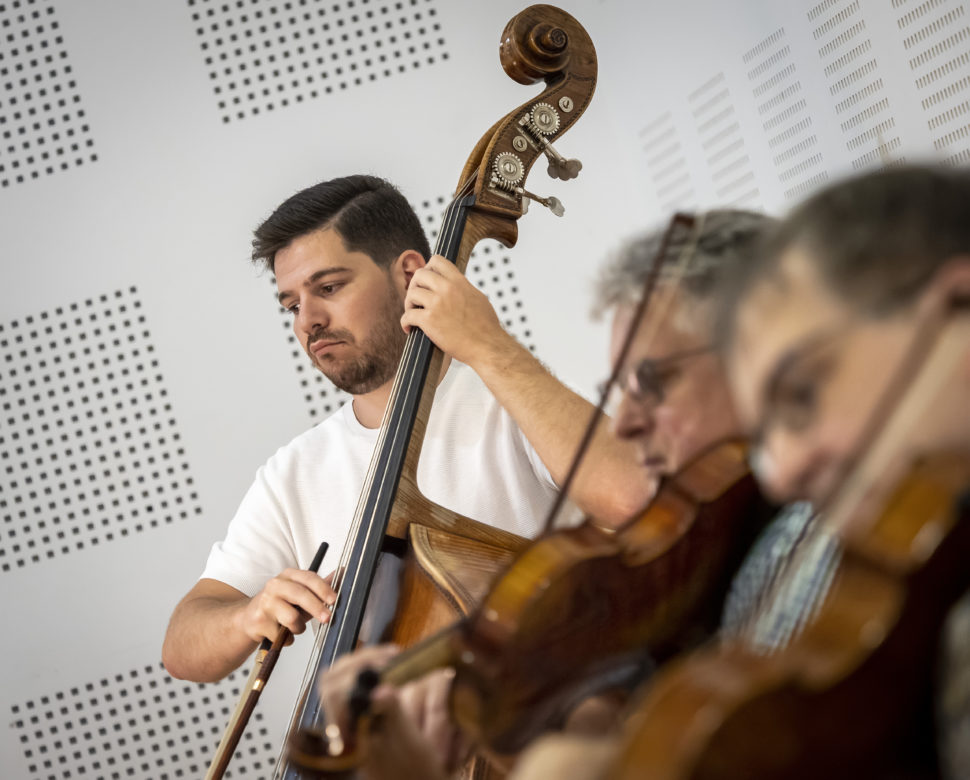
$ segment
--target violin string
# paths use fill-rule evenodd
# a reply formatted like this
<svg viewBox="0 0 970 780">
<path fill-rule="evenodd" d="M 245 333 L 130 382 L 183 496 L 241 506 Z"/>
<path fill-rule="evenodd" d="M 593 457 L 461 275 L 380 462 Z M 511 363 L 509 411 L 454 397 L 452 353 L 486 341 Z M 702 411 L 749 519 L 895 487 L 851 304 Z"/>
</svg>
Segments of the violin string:
<svg viewBox="0 0 970 780">
<path fill-rule="evenodd" d="M 359 537 L 363 521 L 366 498 L 375 479 L 377 467 L 387 434 L 387 420 L 399 391 L 402 372 L 399 366 L 382 420 L 375 445 L 362 486 L 361 498 L 358 502 L 341 554 L 331 585 L 337 596 L 330 622 L 323 625 L 317 635 L 313 657 L 317 657 L 331 629 L 341 631 L 343 610 L 336 609 L 344 594 L 343 586 L 351 567 L 351 557 L 353 553 L 353 540 Z M 409 334 L 401 359 L 401 366 L 406 365 L 413 350 L 413 340 Z M 357 575 L 351 575 L 351 581 L 355 580 Z"/>
<path fill-rule="evenodd" d="M 351 560 L 353 555 L 354 541 L 364 534 L 364 548 L 373 537 L 375 523 L 373 514 L 365 521 L 366 508 L 378 485 L 382 491 L 385 484 L 386 468 L 383 474 L 378 474 L 378 464 L 391 432 L 390 418 L 405 383 L 407 368 L 412 362 L 414 334 L 409 334 L 383 417 L 367 477 L 364 484 L 353 523 L 341 559 L 343 573 L 335 589 L 338 595 L 338 602 L 345 606 L 354 599 L 363 580 L 368 579 L 363 571 L 364 561 L 360 559 Z M 334 610 L 333 624 L 327 630 L 337 630 L 337 642 L 341 642 L 349 628 L 346 618 L 347 609 Z"/>
<path fill-rule="evenodd" d="M 406 364 L 413 349 L 412 344 L 413 340 L 409 337 L 406 341 L 400 365 L 393 382 L 388 402 L 383 415 L 375 445 L 362 488 L 361 499 L 358 503 L 348 539 L 356 538 L 361 526 L 366 505 L 366 497 L 369 492 L 368 488 L 374 481 L 379 461 L 388 434 L 388 420 L 400 391 L 402 380 L 402 367 Z M 341 558 L 341 564 L 346 563 L 352 553 L 353 545 L 345 544 Z M 344 574 L 339 581 L 346 579 Z"/>
<path fill-rule="evenodd" d="M 389 411 L 393 406 L 393 402 L 400 379 L 399 371 L 395 378 L 388 404 L 383 417 L 375 447 L 371 457 L 362 487 L 361 497 L 355 510 L 355 514 L 345 540 L 331 586 L 338 597 L 331 612 L 331 621 L 323 625 L 317 635 L 314 648 L 314 658 L 318 658 L 331 629 L 338 631 L 338 640 L 342 637 L 341 630 L 344 623 L 342 616 L 346 613 L 337 607 L 346 601 L 343 588 L 349 572 L 353 572 L 354 568 L 351 561 L 353 554 L 353 540 L 358 538 L 362 525 L 369 487 L 374 482 L 376 471 L 386 434 L 386 422 Z M 410 345 L 407 341 L 402 363 L 406 360 Z M 351 580 L 355 579 L 356 575 L 352 573 Z"/>
<path fill-rule="evenodd" d="M 410 390 L 414 385 L 417 363 L 413 357 L 422 334 L 415 328 L 408 335 L 379 428 L 378 435 L 363 483 L 362 490 L 331 585 L 337 596 L 329 622 L 322 624 L 316 634 L 310 661 L 307 667 L 302 685 L 303 697 L 314 683 L 322 655 L 331 631 L 337 631 L 337 646 L 346 638 L 349 631 L 358 629 L 349 621 L 347 604 L 352 603 L 362 585 L 366 587 L 370 578 L 366 576 L 363 559 L 353 560 L 354 541 L 360 537 L 369 497 L 373 495 L 381 456 L 385 449 L 391 431 L 390 418 L 404 388 Z M 438 254 L 444 242 L 453 239 L 458 197 L 448 205 L 443 220 L 445 225 L 435 246 Z M 367 548 L 377 530 L 373 513 L 368 521 L 363 547 Z M 386 488 L 388 475 L 386 469 L 380 480 L 381 491 Z M 467 193 L 468 185 L 458 194 L 461 198 Z M 295 713 L 293 724 L 303 716 Z M 393 433 L 398 436 L 401 420 Z"/>
<path fill-rule="evenodd" d="M 353 554 L 353 540 L 359 537 L 367 505 L 366 496 L 372 495 L 380 458 L 390 433 L 389 418 L 402 392 L 414 387 L 417 365 L 413 357 L 422 334 L 419 330 L 413 330 L 408 336 L 381 424 L 377 440 L 365 477 L 361 500 L 358 504 L 332 583 L 337 598 L 330 621 L 317 632 L 312 658 L 319 659 L 331 630 L 337 630 L 337 645 L 346 638 L 348 631 L 357 629 L 347 618 L 348 610 L 337 608 L 352 602 L 361 586 L 365 586 L 369 578 L 364 576 L 363 561 L 351 561 Z M 435 254 L 441 254 L 453 242 L 458 225 L 459 201 L 470 193 L 475 181 L 473 176 L 462 187 L 446 209 L 443 219 L 443 225 L 436 243 Z M 309 665 L 304 681 L 303 690 L 312 683 L 320 662 L 316 660 Z M 373 538 L 372 534 L 377 531 L 373 515 L 367 523 L 365 548 Z M 381 478 L 381 490 L 386 489 L 386 473 Z"/>
</svg>

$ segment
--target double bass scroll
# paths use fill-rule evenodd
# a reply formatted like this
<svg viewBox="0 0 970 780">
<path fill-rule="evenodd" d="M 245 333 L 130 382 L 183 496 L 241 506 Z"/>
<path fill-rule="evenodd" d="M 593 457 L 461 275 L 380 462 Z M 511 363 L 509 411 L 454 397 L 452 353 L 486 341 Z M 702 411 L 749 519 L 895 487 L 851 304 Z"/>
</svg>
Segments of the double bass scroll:
<svg viewBox="0 0 970 780">
<path fill-rule="evenodd" d="M 525 9 L 508 22 L 501 36 L 500 59 L 507 76 L 527 86 L 544 80 L 546 87 L 537 97 L 515 108 L 490 127 L 475 145 L 460 174 L 456 194 L 442 226 L 441 235 L 449 241 L 435 249 L 450 259 L 463 274 L 476 243 L 491 238 L 511 248 L 519 237 L 517 221 L 525 212 L 531 198 L 559 212 L 561 205 L 555 198 L 540 198 L 524 189 L 523 184 L 535 162 L 544 154 L 555 160 L 552 144 L 576 122 L 589 105 L 596 85 L 597 64 L 594 46 L 584 28 L 570 14 L 550 5 L 534 5 Z M 387 534 L 405 539 L 413 517 L 432 518 L 430 525 L 452 530 L 454 523 L 440 507 L 427 500 L 417 488 L 416 468 L 435 388 L 433 383 L 426 383 L 399 483 L 397 503 L 392 510 Z M 460 534 L 507 547 L 521 546 L 500 531 L 476 524 L 458 530 Z M 435 377 L 443 355 L 435 349 L 427 372 Z"/>
</svg>

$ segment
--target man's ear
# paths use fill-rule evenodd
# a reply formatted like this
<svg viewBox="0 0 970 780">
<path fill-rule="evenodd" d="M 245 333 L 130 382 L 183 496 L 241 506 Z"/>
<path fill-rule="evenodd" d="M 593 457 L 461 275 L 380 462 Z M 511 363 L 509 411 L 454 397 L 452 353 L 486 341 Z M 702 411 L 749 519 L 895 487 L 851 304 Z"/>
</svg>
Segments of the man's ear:
<svg viewBox="0 0 970 780">
<path fill-rule="evenodd" d="M 406 250 L 392 261 L 389 269 L 396 283 L 399 287 L 403 295 L 406 291 L 410 283 L 414 273 L 419 269 L 425 266 L 427 262 L 421 253 L 415 250 Z"/>
<path fill-rule="evenodd" d="M 970 254 L 962 254 L 949 259 L 936 270 L 920 298 L 919 307 L 923 313 L 942 312 L 956 307 L 965 308 L 970 307 Z"/>
</svg>

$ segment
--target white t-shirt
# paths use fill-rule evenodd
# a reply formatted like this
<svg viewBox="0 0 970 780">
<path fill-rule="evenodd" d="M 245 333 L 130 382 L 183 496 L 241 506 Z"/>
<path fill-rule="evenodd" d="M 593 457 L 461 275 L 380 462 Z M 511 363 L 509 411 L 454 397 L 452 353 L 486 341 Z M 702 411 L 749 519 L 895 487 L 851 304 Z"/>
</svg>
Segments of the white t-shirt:
<svg viewBox="0 0 970 780">
<path fill-rule="evenodd" d="M 365 428 L 358 422 L 349 401 L 334 414 L 278 450 L 258 472 L 228 528 L 226 539 L 213 545 L 202 576 L 224 582 L 251 597 L 286 567 L 307 568 L 322 540 L 331 543 L 321 572 L 335 569 L 353 518 L 379 430 Z M 538 534 L 557 491 L 550 474 L 524 435 L 472 369 L 453 361 L 435 396 L 418 467 L 418 485 L 424 495 L 435 503 L 484 523 L 530 538 Z"/>
</svg>

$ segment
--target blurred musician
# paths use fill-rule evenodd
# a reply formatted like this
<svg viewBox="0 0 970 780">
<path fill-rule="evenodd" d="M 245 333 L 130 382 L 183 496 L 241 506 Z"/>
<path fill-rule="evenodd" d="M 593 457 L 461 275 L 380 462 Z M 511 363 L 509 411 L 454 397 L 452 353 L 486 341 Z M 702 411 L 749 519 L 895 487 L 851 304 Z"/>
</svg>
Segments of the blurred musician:
<svg viewBox="0 0 970 780">
<path fill-rule="evenodd" d="M 781 224 L 758 264 L 746 268 L 726 299 L 722 332 L 726 345 L 726 358 L 738 411 L 757 444 L 756 469 L 763 487 L 778 500 L 824 500 L 851 465 L 871 412 L 897 374 L 908 348 L 930 317 L 947 316 L 939 340 L 952 339 L 963 358 L 957 380 L 950 382 L 915 436 L 904 443 L 912 453 L 970 452 L 970 202 L 970 171 L 914 167 L 883 171 L 838 183 L 806 201 Z M 970 598 L 966 597 L 952 609 L 946 625 L 937 709 L 942 768 L 950 777 L 970 778 Z M 828 554 L 818 555 L 811 579 L 820 584 L 815 597 L 820 598 L 839 558 L 837 548 L 830 544 Z M 799 628 L 792 624 L 786 634 L 765 640 L 783 642 Z M 805 535 L 810 539 L 824 538 L 825 533 Z"/>
<path fill-rule="evenodd" d="M 898 371 L 902 358 L 927 319 L 950 307 L 952 314 L 940 338 L 953 339 L 964 357 L 958 380 L 951 383 L 916 439 L 906 443 L 915 452 L 970 451 L 970 342 L 967 325 L 970 289 L 970 175 L 966 172 L 914 167 L 871 174 L 833 186 L 807 201 L 779 225 L 753 263 L 734 266 L 722 295 L 715 329 L 729 376 L 735 407 L 756 448 L 755 469 L 768 494 L 777 501 L 823 501 L 850 466 L 869 416 Z M 796 522 L 773 522 L 741 568 L 726 610 L 724 633 L 741 635 L 760 652 L 771 652 L 796 637 L 826 593 L 840 559 L 838 543 L 824 529 L 823 521 L 804 511 Z M 940 769 L 951 778 L 970 778 L 970 593 L 952 608 L 943 632 L 936 706 Z M 520 763 L 515 780 L 547 777 L 568 767 L 571 777 L 606 778 L 618 740 L 558 738 L 541 741 Z M 890 770 L 910 777 L 936 773 L 936 762 L 914 734 Z M 784 578 L 795 559 L 812 564 L 782 589 L 767 586 Z"/>
</svg>

